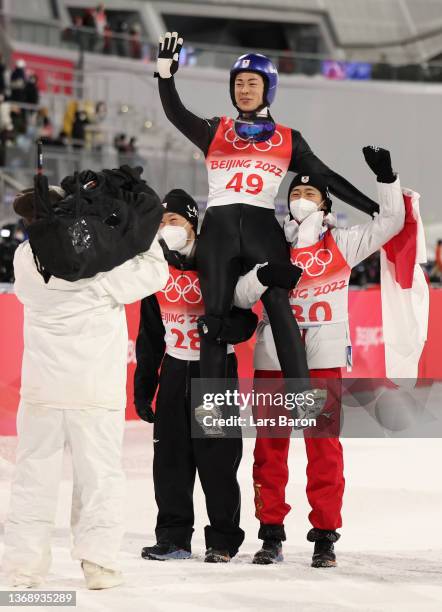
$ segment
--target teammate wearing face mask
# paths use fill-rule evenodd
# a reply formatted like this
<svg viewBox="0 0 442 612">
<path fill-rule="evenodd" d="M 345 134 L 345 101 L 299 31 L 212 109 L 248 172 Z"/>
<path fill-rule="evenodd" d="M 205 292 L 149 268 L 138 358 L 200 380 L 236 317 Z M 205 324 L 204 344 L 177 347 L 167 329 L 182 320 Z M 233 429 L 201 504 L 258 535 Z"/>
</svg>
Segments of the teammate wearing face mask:
<svg viewBox="0 0 442 612">
<path fill-rule="evenodd" d="M 198 227 L 198 206 L 191 196 L 181 189 L 172 189 L 165 197 L 165 201 L 163 204 L 165 211 L 159 232 L 159 238 L 163 240 L 163 248 L 166 245 L 168 251 L 177 252 L 180 256 L 181 263 L 179 264 L 175 256 L 174 262 L 177 268 L 183 266 L 186 259 L 192 268 L 194 265 L 193 261 L 196 244 L 195 240 Z M 169 254 L 169 258 L 174 258 L 174 254 Z"/>
<path fill-rule="evenodd" d="M 233 65 L 230 75 L 230 91 L 232 102 L 239 114 L 236 121 L 226 116 L 202 120 L 184 107 L 176 90 L 173 76 L 178 69 L 179 55 L 183 40 L 175 33 L 168 33 L 161 39 L 157 66 L 161 101 L 167 117 L 193 144 L 202 150 L 205 156 L 209 179 L 208 205 L 201 231 L 196 256 L 206 314 L 221 317 L 228 315 L 239 275 L 252 268 L 255 264 L 270 261 L 281 264 L 288 263 L 288 253 L 282 231 L 274 215 L 274 200 L 281 182 L 288 170 L 305 174 L 324 173 L 331 191 L 345 201 L 362 210 L 371 214 L 378 210 L 377 204 L 365 196 L 342 177 L 331 170 L 316 157 L 299 132 L 274 122 L 268 110 L 275 97 L 278 79 L 277 70 L 267 57 L 254 53 L 241 56 Z M 286 289 L 273 287 L 262 296 L 272 329 L 279 360 L 285 378 L 309 379 L 307 363 L 296 320 L 292 317 Z M 221 379 L 225 376 L 226 356 L 226 343 L 217 343 L 203 335 L 201 346 L 201 374 L 203 378 Z"/>
<path fill-rule="evenodd" d="M 165 209 L 159 235 L 169 266 L 169 279 L 164 289 L 149 299 L 142 301 L 140 328 L 136 346 L 137 366 L 135 377 L 135 402 L 138 415 L 147 422 L 154 422 L 154 449 L 153 472 L 155 495 L 158 507 L 156 530 L 157 544 L 142 548 L 142 558 L 154 560 L 190 558 L 194 518 L 193 495 L 195 477 L 197 470 L 205 494 L 209 525 L 205 528 L 206 546 L 205 562 L 227 562 L 236 554 L 245 534 L 240 527 L 240 491 L 236 476 L 242 454 L 242 438 L 229 439 L 191 438 L 191 378 L 199 378 L 200 341 L 196 322 L 204 310 L 198 278 L 193 262 L 198 222 L 198 207 L 194 200 L 182 190 L 174 190 L 165 196 Z M 228 319 L 208 321 L 211 335 L 219 341 L 234 343 L 247 340 L 256 329 L 257 317 L 253 313 L 233 308 Z M 228 344 L 227 373 L 231 379 L 237 379 L 237 364 L 233 347 Z M 155 414 L 151 406 L 158 386 Z M 158 383 L 158 370 L 161 363 L 161 371 Z"/>
<path fill-rule="evenodd" d="M 351 345 L 348 326 L 348 284 L 351 268 L 377 250 L 401 230 L 404 223 L 404 205 L 399 179 L 393 172 L 388 150 L 365 146 L 363 150 L 366 161 L 377 177 L 380 213 L 370 222 L 345 229 L 335 228 L 326 176 L 320 175 L 299 175 L 292 181 L 289 191 L 290 216 L 286 220 L 284 228 L 286 237 L 291 246 L 291 262 L 303 270 L 300 280 L 290 295 L 291 308 L 302 331 L 311 377 L 329 380 L 329 396 L 323 412 L 340 415 L 341 368 L 351 364 Z M 315 543 L 312 567 L 330 567 L 336 565 L 334 543 L 341 537 L 335 530 L 342 526 L 341 513 L 344 484 L 342 447 L 337 432 L 327 430 L 332 437 L 314 437 L 314 431 L 305 440 L 308 461 L 307 470 L 307 494 L 312 510 L 309 516 L 312 527 L 307 536 L 308 540 Z M 284 519 L 291 507 L 285 502 L 285 489 L 288 479 L 287 464 L 290 430 L 285 437 L 256 437 L 253 474 L 255 492 L 256 514 L 261 523 L 258 537 L 264 541 L 261 550 L 256 553 L 253 562 L 257 564 L 268 564 L 283 560 L 281 542 L 285 540 Z M 259 325 L 254 359 L 255 379 L 281 377 L 281 370 L 266 312 Z M 275 276 L 272 263 L 256 268 L 240 279 L 236 289 L 236 301 L 244 308 L 252 306 L 271 285 L 278 281 Z"/>
</svg>

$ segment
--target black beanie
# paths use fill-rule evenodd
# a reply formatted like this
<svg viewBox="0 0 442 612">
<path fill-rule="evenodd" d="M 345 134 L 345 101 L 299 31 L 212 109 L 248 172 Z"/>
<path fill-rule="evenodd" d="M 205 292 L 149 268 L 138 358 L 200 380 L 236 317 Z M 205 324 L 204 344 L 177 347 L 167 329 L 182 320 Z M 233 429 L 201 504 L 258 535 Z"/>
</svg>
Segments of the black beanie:
<svg viewBox="0 0 442 612">
<path fill-rule="evenodd" d="M 290 205 L 290 195 L 292 190 L 296 187 L 302 185 L 309 185 L 318 189 L 321 193 L 324 199 L 327 208 L 327 212 L 330 212 L 332 204 L 332 201 L 330 197 L 326 175 L 318 174 L 305 175 L 297 174 L 292 181 L 289 188 L 288 193 L 288 205 Z"/>
<path fill-rule="evenodd" d="M 165 209 L 165 212 L 172 212 L 180 215 L 186 219 L 193 227 L 195 234 L 197 233 L 199 213 L 198 205 L 192 197 L 188 193 L 181 189 L 173 189 L 166 194 L 163 201 L 163 205 Z"/>
</svg>

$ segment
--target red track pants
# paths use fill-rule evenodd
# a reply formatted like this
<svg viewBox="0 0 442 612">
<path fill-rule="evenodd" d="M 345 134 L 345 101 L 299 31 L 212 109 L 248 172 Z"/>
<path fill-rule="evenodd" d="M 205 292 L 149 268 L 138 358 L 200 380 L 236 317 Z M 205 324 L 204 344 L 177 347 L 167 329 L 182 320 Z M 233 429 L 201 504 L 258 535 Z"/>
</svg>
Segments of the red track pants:
<svg viewBox="0 0 442 612">
<path fill-rule="evenodd" d="M 304 437 L 308 461 L 307 468 L 307 497 L 312 510 L 308 516 L 313 527 L 328 530 L 334 530 L 342 526 L 341 510 L 345 482 L 343 472 L 343 450 L 338 437 Z M 254 479 L 256 517 L 265 525 L 283 525 L 284 519 L 292 507 L 285 502 L 285 490 L 288 480 L 288 465 L 287 465 L 290 437 L 265 438 L 257 437 L 254 452 L 253 481 Z M 335 378 L 340 390 L 341 368 L 310 370 L 310 377 L 315 378 Z M 255 378 L 282 378 L 282 371 L 255 371 Z M 340 393 L 334 403 L 339 402 L 340 410 Z"/>
</svg>

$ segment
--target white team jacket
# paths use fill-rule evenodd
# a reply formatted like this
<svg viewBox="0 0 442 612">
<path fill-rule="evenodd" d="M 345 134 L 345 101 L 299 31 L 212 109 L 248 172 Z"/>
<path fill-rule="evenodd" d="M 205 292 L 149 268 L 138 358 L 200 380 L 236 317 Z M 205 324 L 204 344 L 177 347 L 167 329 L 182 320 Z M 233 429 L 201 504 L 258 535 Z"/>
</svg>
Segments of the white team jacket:
<svg viewBox="0 0 442 612">
<path fill-rule="evenodd" d="M 138 300 L 163 288 L 168 278 L 168 267 L 159 244 L 155 238 L 150 249 L 108 272 L 98 274 L 93 278 L 70 282 L 52 276 L 46 285 L 35 267 L 33 255 L 28 240 L 19 246 L 14 256 L 15 293 L 24 306 L 24 350 L 22 367 L 21 398 L 31 404 L 42 404 L 57 408 L 74 408 L 103 407 L 114 409 L 124 408 L 126 401 L 126 383 L 128 336 L 124 305 Z"/>
<path fill-rule="evenodd" d="M 380 212 L 374 219 L 366 223 L 343 229 L 335 228 L 331 230 L 337 246 L 350 268 L 355 266 L 378 249 L 402 229 L 405 216 L 403 198 L 399 178 L 393 184 L 377 183 Z M 305 330 L 305 340 L 307 359 L 309 369 L 343 367 L 348 364 L 351 345 L 348 322 L 348 321 L 324 325 L 308 326 L 298 325 Z M 260 370 L 281 370 L 268 318 L 264 309 L 263 320 L 258 324 L 254 361 L 254 368 Z M 251 308 L 260 298 L 267 288 L 258 281 L 257 274 L 258 265 L 246 275 L 240 277 L 235 290 L 235 304 L 243 308 Z M 296 241 L 291 246 L 297 248 Z"/>
</svg>

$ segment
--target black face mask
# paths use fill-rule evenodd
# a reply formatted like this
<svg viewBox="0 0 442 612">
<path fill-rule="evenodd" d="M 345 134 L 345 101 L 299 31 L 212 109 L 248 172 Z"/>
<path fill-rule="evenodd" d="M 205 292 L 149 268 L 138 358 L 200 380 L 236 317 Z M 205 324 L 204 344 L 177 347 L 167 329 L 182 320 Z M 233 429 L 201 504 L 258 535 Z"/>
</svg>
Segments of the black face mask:
<svg viewBox="0 0 442 612">
<path fill-rule="evenodd" d="M 251 142 L 262 142 L 271 139 L 276 129 L 275 123 L 270 116 L 264 117 L 260 117 L 253 114 L 251 116 L 246 118 L 240 115 L 235 121 L 234 126 L 234 130 L 237 136 L 243 140 Z"/>
</svg>

